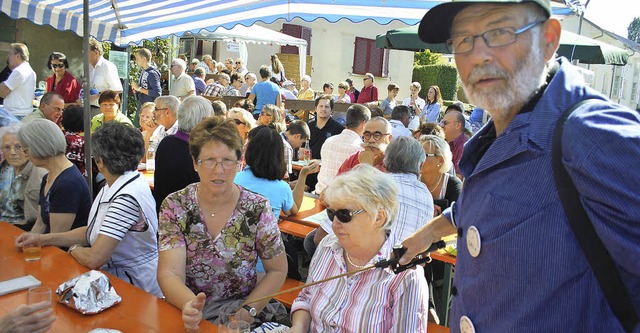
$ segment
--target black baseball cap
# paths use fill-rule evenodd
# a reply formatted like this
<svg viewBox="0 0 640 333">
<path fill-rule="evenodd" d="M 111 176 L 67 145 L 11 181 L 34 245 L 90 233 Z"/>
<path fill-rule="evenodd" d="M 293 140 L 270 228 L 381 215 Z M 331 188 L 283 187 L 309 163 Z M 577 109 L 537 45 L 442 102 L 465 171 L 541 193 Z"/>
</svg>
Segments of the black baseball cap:
<svg viewBox="0 0 640 333">
<path fill-rule="evenodd" d="M 539 5 L 545 12 L 548 18 L 551 16 L 551 7 L 550 0 L 452 0 L 452 1 L 440 4 L 434 7 L 428 11 L 420 22 L 418 34 L 421 40 L 427 43 L 445 43 L 450 37 L 451 28 L 453 20 L 458 13 L 467 6 L 475 4 L 508 4 L 531 3 Z"/>
</svg>

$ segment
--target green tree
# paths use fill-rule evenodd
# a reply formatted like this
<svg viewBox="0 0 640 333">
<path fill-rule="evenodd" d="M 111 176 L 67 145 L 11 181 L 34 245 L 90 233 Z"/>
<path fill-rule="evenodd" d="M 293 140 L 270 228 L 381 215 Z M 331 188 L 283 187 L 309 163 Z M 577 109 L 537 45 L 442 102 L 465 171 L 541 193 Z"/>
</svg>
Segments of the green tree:
<svg viewBox="0 0 640 333">
<path fill-rule="evenodd" d="M 420 52 L 415 52 L 414 57 L 414 66 L 434 65 L 438 63 L 441 57 L 442 56 L 438 53 L 433 53 L 429 50 L 427 48 L 427 50 Z"/>
<path fill-rule="evenodd" d="M 640 17 L 635 17 L 628 27 L 628 39 L 640 43 Z"/>
</svg>

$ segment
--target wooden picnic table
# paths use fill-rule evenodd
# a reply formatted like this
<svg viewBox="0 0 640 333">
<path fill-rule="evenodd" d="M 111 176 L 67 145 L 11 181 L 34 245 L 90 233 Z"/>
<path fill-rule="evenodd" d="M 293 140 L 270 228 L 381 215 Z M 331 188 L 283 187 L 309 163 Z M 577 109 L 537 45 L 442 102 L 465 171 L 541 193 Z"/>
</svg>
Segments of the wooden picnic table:
<svg viewBox="0 0 640 333">
<path fill-rule="evenodd" d="M 286 216 L 281 212 L 279 226 L 281 232 L 301 238 L 305 238 L 308 233 L 309 233 L 320 226 L 316 223 L 304 219 L 318 213 L 326 208 L 321 204 L 319 199 L 305 196 L 297 214 Z"/>
<path fill-rule="evenodd" d="M 24 231 L 6 222 L 0 222 L 0 268 L 0 281 L 11 279 L 26 275 L 32 275 L 52 290 L 52 301 L 55 314 L 57 318 L 50 332 L 87 332 L 96 328 L 107 328 L 116 329 L 123 332 L 166 332 L 171 333 L 184 331 L 181 310 L 161 299 L 118 278 L 106 273 L 117 293 L 123 298 L 120 303 L 100 313 L 91 315 L 84 315 L 58 302 L 55 293 L 56 288 L 64 282 L 90 270 L 86 267 L 81 265 L 70 255 L 56 247 L 50 246 L 42 247 L 42 259 L 32 262 L 25 262 L 22 253 L 18 251 L 14 245 L 16 237 Z M 26 298 L 27 290 L 0 296 L 0 316 L 4 315 L 22 304 L 26 304 Z M 217 327 L 204 320 L 200 323 L 200 332 L 218 332 Z"/>
</svg>

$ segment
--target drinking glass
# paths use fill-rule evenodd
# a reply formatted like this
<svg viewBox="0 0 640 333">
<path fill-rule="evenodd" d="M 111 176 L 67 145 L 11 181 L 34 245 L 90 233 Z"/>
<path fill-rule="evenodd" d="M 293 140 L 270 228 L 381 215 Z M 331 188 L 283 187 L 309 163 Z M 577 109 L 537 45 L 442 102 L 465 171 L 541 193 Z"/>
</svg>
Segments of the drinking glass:
<svg viewBox="0 0 640 333">
<path fill-rule="evenodd" d="M 227 333 L 250 333 L 250 325 L 248 322 L 236 320 L 232 320 L 227 326 Z"/>
<path fill-rule="evenodd" d="M 50 288 L 45 286 L 39 286 L 37 287 L 33 287 L 28 289 L 27 296 L 27 304 L 30 305 L 42 302 L 47 302 L 51 303 L 51 293 L 52 293 Z"/>
<path fill-rule="evenodd" d="M 27 246 L 24 246 L 22 250 L 23 250 L 24 258 L 27 262 L 40 260 L 41 258 L 41 246 L 39 245 L 31 245 Z"/>
</svg>

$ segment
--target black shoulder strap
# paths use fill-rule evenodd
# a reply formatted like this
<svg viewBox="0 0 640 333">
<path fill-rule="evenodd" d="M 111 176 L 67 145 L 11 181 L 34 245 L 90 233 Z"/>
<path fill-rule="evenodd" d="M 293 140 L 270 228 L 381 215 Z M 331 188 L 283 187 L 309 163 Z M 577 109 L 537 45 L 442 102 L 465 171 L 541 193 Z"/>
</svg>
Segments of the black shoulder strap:
<svg viewBox="0 0 640 333">
<path fill-rule="evenodd" d="M 562 115 L 557 124 L 554 132 L 552 153 L 555 182 L 566 214 L 570 225 L 603 291 L 612 310 L 621 323 L 626 332 L 633 332 L 639 321 L 627 289 L 621 278 L 618 270 L 610 254 L 598 236 L 580 201 L 580 196 L 562 161 L 562 135 L 565 122 L 572 113 L 585 103 L 595 101 L 595 99 L 586 99 L 574 105 Z"/>
</svg>

